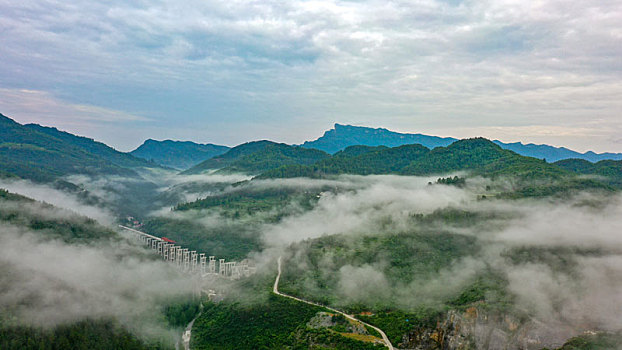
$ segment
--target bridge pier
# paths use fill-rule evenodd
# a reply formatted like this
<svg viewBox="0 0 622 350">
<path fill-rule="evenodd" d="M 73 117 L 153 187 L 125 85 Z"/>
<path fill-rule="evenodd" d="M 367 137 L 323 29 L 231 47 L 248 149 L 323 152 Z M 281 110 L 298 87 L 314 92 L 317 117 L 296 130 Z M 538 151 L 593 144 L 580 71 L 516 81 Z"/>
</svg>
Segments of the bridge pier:
<svg viewBox="0 0 622 350">
<path fill-rule="evenodd" d="M 191 265 L 191 272 L 193 273 L 197 272 L 198 262 L 198 255 L 196 251 L 191 251 L 190 261 Z"/>
<path fill-rule="evenodd" d="M 187 248 L 184 248 L 183 251 L 183 270 L 185 271 L 189 271 L 190 265 L 190 254 Z"/>
<path fill-rule="evenodd" d="M 216 274 L 216 265 L 215 256 L 209 256 L 209 262 L 208 273 L 212 274 Z"/>
<path fill-rule="evenodd" d="M 207 266 L 206 262 L 206 258 L 205 253 L 201 253 L 199 257 L 200 271 L 200 273 L 202 276 L 206 274 Z"/>
<path fill-rule="evenodd" d="M 219 275 L 224 276 L 226 275 L 225 268 L 225 259 L 219 259 Z"/>
<path fill-rule="evenodd" d="M 176 263 L 179 268 L 183 267 L 182 266 L 183 256 L 183 251 L 182 247 L 178 246 L 176 248 Z"/>
<path fill-rule="evenodd" d="M 164 260 L 167 261 L 169 260 L 169 243 L 164 243 L 162 247 L 162 255 Z"/>
</svg>

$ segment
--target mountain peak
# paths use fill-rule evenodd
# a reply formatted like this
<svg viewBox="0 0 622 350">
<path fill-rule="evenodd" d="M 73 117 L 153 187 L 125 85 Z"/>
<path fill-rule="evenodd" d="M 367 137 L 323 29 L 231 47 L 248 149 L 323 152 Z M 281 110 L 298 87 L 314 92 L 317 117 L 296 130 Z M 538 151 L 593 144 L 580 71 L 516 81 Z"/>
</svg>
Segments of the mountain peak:
<svg viewBox="0 0 622 350">
<path fill-rule="evenodd" d="M 151 160 L 161 165 L 177 169 L 187 169 L 203 161 L 222 154 L 228 151 L 230 147 L 212 144 L 200 144 L 189 141 L 180 141 L 168 140 L 160 141 L 152 139 L 146 139 L 143 144 L 136 149 L 130 152 L 134 156 L 144 159 Z"/>
<path fill-rule="evenodd" d="M 451 144 L 448 148 L 459 149 L 487 148 L 490 149 L 501 149 L 501 147 L 490 140 L 482 137 L 478 137 L 474 138 L 471 138 L 459 140 Z"/>
<path fill-rule="evenodd" d="M 300 146 L 308 148 L 315 148 L 333 154 L 350 146 L 356 145 L 396 147 L 401 145 L 418 143 L 430 149 L 448 146 L 459 139 L 448 137 L 441 137 L 415 133 L 399 133 L 383 128 L 375 128 L 335 123 L 334 128 L 326 131 L 323 136 L 315 140 L 305 142 Z M 604 153 L 600 154 L 589 151 L 584 153 L 577 152 L 564 147 L 556 147 L 544 144 L 524 144 L 520 142 L 505 143 L 497 140 L 492 141 L 480 138 L 475 138 L 476 141 L 469 141 L 465 145 L 472 145 L 479 142 L 485 142 L 479 146 L 496 144 L 504 149 L 510 150 L 521 155 L 542 159 L 552 162 L 564 159 L 575 158 L 583 159 L 595 162 L 607 159 L 622 160 L 622 153 Z"/>
<path fill-rule="evenodd" d="M 394 132 L 384 128 L 373 128 L 361 126 L 357 126 L 335 123 L 334 128 L 325 132 L 323 136 L 313 141 L 308 141 L 303 143 L 302 147 L 309 148 L 315 148 L 332 154 L 353 145 L 380 146 L 394 147 L 406 144 L 412 144 L 417 143 L 429 148 L 433 148 L 441 146 L 446 146 L 457 140 L 453 138 L 444 138 L 419 134 L 407 134 Z"/>
</svg>

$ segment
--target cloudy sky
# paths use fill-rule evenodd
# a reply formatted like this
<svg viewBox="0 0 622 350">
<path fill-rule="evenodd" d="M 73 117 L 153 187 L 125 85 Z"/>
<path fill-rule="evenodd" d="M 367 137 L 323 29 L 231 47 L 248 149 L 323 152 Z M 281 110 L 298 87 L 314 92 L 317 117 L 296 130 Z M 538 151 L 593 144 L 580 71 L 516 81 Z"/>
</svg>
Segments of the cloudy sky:
<svg viewBox="0 0 622 350">
<path fill-rule="evenodd" d="M 124 151 L 134 148 L 146 138 L 189 140 L 233 145 L 249 140 L 266 138 L 293 144 L 318 137 L 336 122 L 456 137 L 482 136 L 508 141 L 524 141 L 568 146 L 577 150 L 622 151 L 622 0 L 601 1 L 511 0 L 484 1 L 434 0 L 391 1 L 197 0 L 72 0 L 0 0 L 0 112 L 21 122 L 37 122 L 101 140 Z"/>
</svg>

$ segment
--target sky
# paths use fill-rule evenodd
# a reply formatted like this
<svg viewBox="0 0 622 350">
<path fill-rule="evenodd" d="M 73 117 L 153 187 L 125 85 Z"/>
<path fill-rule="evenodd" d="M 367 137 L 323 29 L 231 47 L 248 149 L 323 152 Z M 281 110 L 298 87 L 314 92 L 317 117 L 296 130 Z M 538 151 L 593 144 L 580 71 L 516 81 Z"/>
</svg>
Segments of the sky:
<svg viewBox="0 0 622 350">
<path fill-rule="evenodd" d="M 565 146 L 581 151 L 622 151 L 622 0 L 599 1 L 515 0 L 480 1 L 440 0 L 391 1 L 269 0 L 254 1 L 168 0 L 72 0 L 0 0 L 0 112 L 20 122 L 35 122 L 97 139 L 123 151 L 131 150 L 148 138 L 185 140 L 231 145 L 262 138 L 294 144 L 319 137 L 335 123 L 382 127 L 396 131 L 458 137 L 482 136 L 507 142 L 520 141 Z"/>
</svg>

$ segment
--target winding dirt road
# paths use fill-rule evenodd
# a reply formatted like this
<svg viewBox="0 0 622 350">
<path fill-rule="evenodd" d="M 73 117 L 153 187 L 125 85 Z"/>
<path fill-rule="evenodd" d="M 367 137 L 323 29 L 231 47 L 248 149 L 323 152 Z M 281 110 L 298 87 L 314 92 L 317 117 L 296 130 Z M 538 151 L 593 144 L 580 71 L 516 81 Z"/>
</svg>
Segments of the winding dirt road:
<svg viewBox="0 0 622 350">
<path fill-rule="evenodd" d="M 386 346 L 389 350 L 394 350 L 393 346 L 384 332 L 379 328 L 362 321 L 358 319 L 351 315 L 347 314 L 343 312 L 327 306 L 322 305 L 309 301 L 301 299 L 297 297 L 285 294 L 278 291 L 278 287 L 281 275 L 281 257 L 279 257 L 277 261 L 278 273 L 274 284 L 273 291 L 277 295 L 295 300 L 304 303 L 324 308 L 336 313 L 340 314 L 349 319 L 353 321 L 358 322 L 377 331 L 381 335 Z"/>
</svg>

